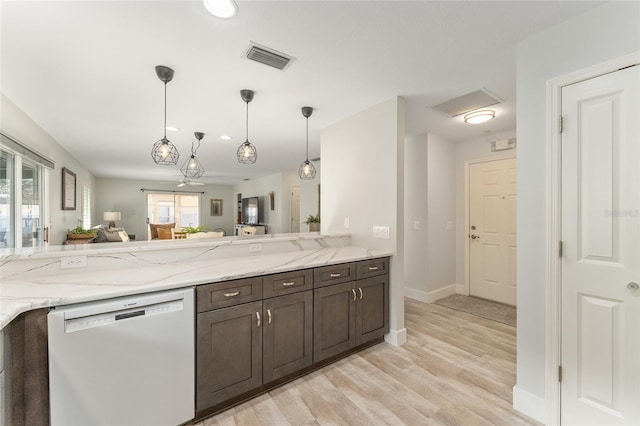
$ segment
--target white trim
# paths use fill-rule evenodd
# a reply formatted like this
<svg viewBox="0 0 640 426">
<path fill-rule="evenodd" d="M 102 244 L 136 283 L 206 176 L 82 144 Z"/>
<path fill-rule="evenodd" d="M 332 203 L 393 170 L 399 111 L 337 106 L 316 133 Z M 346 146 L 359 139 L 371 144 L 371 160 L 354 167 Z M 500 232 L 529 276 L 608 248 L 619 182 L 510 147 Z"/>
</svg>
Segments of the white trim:
<svg viewBox="0 0 640 426">
<path fill-rule="evenodd" d="M 613 72 L 627 66 L 640 63 L 640 51 L 550 80 L 547 83 L 546 156 L 546 175 L 547 189 L 546 244 L 547 250 L 545 294 L 546 294 L 545 313 L 545 393 L 546 407 L 543 422 L 550 425 L 560 424 L 560 385 L 557 379 L 557 373 L 561 360 L 561 296 L 561 262 L 558 256 L 558 241 L 562 238 L 561 227 L 561 139 L 558 126 L 561 109 L 561 93 L 562 87 Z M 514 386 L 514 407 L 520 411 L 516 406 L 516 389 Z"/>
<path fill-rule="evenodd" d="M 428 292 L 407 287 L 404 288 L 404 296 L 412 299 L 417 300 L 424 303 L 432 303 L 436 301 L 444 298 L 451 295 L 458 293 L 457 289 L 457 285 L 453 284 Z"/>
<path fill-rule="evenodd" d="M 470 225 L 470 200 L 470 166 L 474 164 L 517 158 L 517 153 L 505 153 L 507 154 L 498 155 L 476 159 L 469 160 L 465 160 L 464 165 L 464 181 L 465 185 L 464 192 L 464 199 L 465 203 L 464 207 L 465 211 L 465 233 L 468 232 Z M 465 274 L 465 279 L 463 291 L 458 290 L 457 293 L 466 295 L 470 295 L 470 260 L 469 239 L 468 236 L 465 240 L 465 256 L 464 260 Z"/>
<path fill-rule="evenodd" d="M 467 291 L 466 293 L 466 289 L 464 284 L 457 284 L 455 285 L 456 289 L 456 293 L 459 294 L 468 296 L 469 295 Z"/>
<path fill-rule="evenodd" d="M 385 341 L 390 344 L 397 347 L 404 345 L 407 341 L 407 332 L 405 328 L 400 329 L 402 330 L 392 330 L 384 336 Z"/>
<path fill-rule="evenodd" d="M 531 393 L 520 388 L 516 384 L 513 388 L 512 398 L 513 400 L 513 408 L 517 411 L 526 415 L 539 422 L 544 423 L 545 417 L 545 399 L 532 394 Z"/>
</svg>

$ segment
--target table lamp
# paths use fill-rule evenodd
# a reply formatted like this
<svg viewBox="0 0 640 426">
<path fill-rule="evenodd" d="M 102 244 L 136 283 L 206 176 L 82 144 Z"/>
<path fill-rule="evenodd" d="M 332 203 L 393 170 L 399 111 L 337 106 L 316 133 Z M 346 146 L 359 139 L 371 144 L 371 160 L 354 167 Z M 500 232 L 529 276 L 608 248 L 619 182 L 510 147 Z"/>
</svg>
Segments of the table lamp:
<svg viewBox="0 0 640 426">
<path fill-rule="evenodd" d="M 103 213 L 103 220 L 105 221 L 109 221 L 108 227 L 111 228 L 115 228 L 116 226 L 115 221 L 117 220 L 121 220 L 121 213 L 119 212 L 109 211 Z"/>
</svg>

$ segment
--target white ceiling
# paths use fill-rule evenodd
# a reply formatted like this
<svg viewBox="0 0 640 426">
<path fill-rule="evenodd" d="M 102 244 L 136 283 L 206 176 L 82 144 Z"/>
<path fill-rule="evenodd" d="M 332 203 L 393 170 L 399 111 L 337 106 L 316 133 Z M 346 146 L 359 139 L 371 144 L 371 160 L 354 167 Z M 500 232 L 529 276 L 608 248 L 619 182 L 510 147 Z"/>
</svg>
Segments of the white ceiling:
<svg viewBox="0 0 640 426">
<path fill-rule="evenodd" d="M 239 13 L 230 20 L 217 19 L 206 12 L 200 1 L 1 1 L 1 91 L 98 177 L 180 181 L 179 167 L 188 157 L 194 130 L 207 133 L 197 154 L 207 172 L 201 180 L 211 183 L 228 183 L 284 171 L 295 171 L 305 156 L 305 121 L 299 109 L 306 105 L 316 108 L 309 121 L 311 158 L 319 156 L 320 129 L 397 95 L 407 100 L 406 135 L 432 132 L 456 142 L 515 127 L 515 54 L 518 41 L 603 3 L 575 1 L 391 1 L 375 2 L 353 1 L 239 1 Z M 427 107 L 484 87 L 505 101 L 495 107 L 497 117 L 484 125 L 467 125 L 461 117 L 451 118 Z M 156 166 L 150 157 L 151 145 L 163 136 L 163 83 L 155 76 L 154 65 L 167 65 L 175 70 L 175 77 L 168 85 L 168 125 L 181 128 L 167 135 L 182 153 L 178 166 Z M 243 55 L 251 40 L 297 58 L 285 72 L 246 60 Z M 236 147 L 245 140 L 245 105 L 238 92 L 246 88 L 257 92 L 249 108 L 249 139 L 259 149 L 256 165 L 240 165 L 235 158 Z M 233 135 L 233 141 L 219 140 L 221 134 Z"/>
</svg>

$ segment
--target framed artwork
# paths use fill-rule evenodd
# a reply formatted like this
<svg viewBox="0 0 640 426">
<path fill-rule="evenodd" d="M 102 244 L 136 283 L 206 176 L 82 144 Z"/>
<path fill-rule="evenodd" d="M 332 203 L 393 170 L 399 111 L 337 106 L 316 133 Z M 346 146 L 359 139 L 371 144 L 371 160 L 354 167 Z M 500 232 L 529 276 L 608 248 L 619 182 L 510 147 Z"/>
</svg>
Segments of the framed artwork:
<svg viewBox="0 0 640 426">
<path fill-rule="evenodd" d="M 210 210 L 210 215 L 213 216 L 222 216 L 223 214 L 223 200 L 221 199 L 211 199 Z"/>
<path fill-rule="evenodd" d="M 62 168 L 62 210 L 76 210 L 76 174 L 66 168 Z"/>
<path fill-rule="evenodd" d="M 269 192 L 270 206 L 270 210 L 274 210 L 275 208 L 275 195 L 273 191 L 271 192 Z"/>
</svg>

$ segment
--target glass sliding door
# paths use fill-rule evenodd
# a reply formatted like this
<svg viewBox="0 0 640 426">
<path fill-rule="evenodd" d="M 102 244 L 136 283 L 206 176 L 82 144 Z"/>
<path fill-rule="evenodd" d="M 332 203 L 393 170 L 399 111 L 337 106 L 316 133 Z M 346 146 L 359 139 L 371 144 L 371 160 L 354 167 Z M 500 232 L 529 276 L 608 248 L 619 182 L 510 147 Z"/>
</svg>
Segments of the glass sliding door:
<svg viewBox="0 0 640 426">
<path fill-rule="evenodd" d="M 147 204 L 147 222 L 153 224 L 160 224 L 175 223 L 177 227 L 199 227 L 200 205 L 201 194 L 175 193 L 169 192 L 165 193 L 161 192 L 153 193 L 151 192 L 147 194 L 146 206 Z"/>
<path fill-rule="evenodd" d="M 21 169 L 21 193 L 22 195 L 20 217 L 22 233 L 22 247 L 38 247 L 42 245 L 43 241 L 43 234 L 41 224 L 43 216 L 42 189 L 42 173 L 41 166 L 23 159 Z"/>
<path fill-rule="evenodd" d="M 14 165 L 14 155 L 4 150 L 0 150 L 0 248 L 15 247 L 15 215 L 13 214 L 14 206 L 14 184 L 15 180 Z"/>
</svg>

